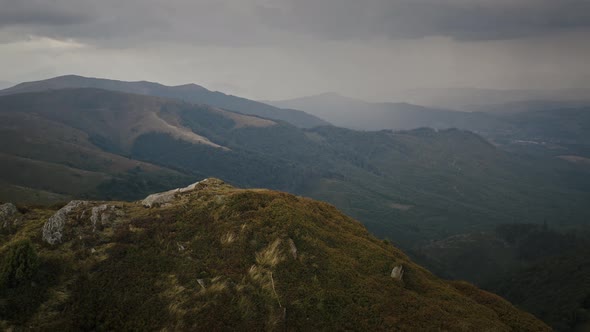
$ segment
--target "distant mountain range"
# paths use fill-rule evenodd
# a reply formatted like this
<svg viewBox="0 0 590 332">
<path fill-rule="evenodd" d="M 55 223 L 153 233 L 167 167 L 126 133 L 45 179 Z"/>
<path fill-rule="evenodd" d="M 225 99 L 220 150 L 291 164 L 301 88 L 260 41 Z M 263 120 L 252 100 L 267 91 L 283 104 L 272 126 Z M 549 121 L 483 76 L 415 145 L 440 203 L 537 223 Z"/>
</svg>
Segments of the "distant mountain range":
<svg viewBox="0 0 590 332">
<path fill-rule="evenodd" d="M 456 88 L 435 88 L 433 89 L 416 89 L 405 91 L 397 95 L 398 100 L 402 100 L 411 103 L 451 109 L 462 111 L 476 111 L 485 110 L 488 106 L 514 103 L 546 101 L 555 102 L 582 102 L 588 104 L 590 103 L 590 89 L 579 88 L 563 89 L 511 89 L 502 90 L 498 89 Z"/>
<path fill-rule="evenodd" d="M 456 127 L 456 123 L 466 114 L 447 110 L 431 108 L 405 103 L 371 103 L 347 97 L 334 93 L 326 93 L 318 95 L 281 101 L 266 101 L 265 103 L 278 107 L 302 110 L 309 113 L 330 121 L 333 125 L 359 130 L 375 130 L 390 129 L 399 130 L 412 129 L 421 127 L 442 128 Z"/>
<path fill-rule="evenodd" d="M 586 158 L 590 158 L 590 102 L 578 101 L 524 101 L 480 106 L 477 112 L 461 112 L 402 103 L 371 103 L 332 93 L 318 95 L 283 101 L 267 102 L 278 107 L 300 109 L 325 119 L 338 126 L 359 130 L 405 130 L 422 127 L 441 129 L 456 128 L 475 132 L 507 150 L 536 154 L 557 155 L 581 155 Z"/>
<path fill-rule="evenodd" d="M 190 84 L 175 86 L 167 86 L 157 83 L 143 81 L 137 82 L 129 82 L 105 79 L 91 78 L 73 75 L 67 75 L 39 81 L 22 83 L 10 88 L 0 91 L 0 95 L 4 95 L 27 92 L 36 92 L 69 88 L 94 88 L 175 99 L 198 104 L 205 104 L 216 107 L 239 112 L 244 114 L 260 116 L 271 119 L 285 121 L 297 126 L 306 128 L 330 124 L 325 121 L 302 111 L 281 109 L 258 102 L 210 90 L 195 84 Z"/>
</svg>

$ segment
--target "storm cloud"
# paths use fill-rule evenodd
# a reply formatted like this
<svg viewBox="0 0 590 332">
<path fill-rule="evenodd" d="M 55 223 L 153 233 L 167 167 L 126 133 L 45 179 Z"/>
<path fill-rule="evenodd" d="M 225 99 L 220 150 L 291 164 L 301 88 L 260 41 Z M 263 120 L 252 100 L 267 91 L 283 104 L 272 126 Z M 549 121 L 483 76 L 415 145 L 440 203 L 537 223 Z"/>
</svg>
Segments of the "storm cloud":
<svg viewBox="0 0 590 332">
<path fill-rule="evenodd" d="M 273 42 L 273 37 L 279 38 L 294 34 L 329 40 L 367 39 L 382 37 L 394 39 L 417 38 L 440 36 L 464 40 L 510 39 L 548 34 L 571 29 L 587 28 L 590 24 L 590 2 L 582 0 L 470 0 L 296 0 L 132 0 L 120 1 L 114 0 L 92 1 L 68 0 L 45 1 L 33 0 L 2 0 L 0 4 L 0 26 L 19 25 L 30 33 L 41 34 L 48 32 L 57 37 L 70 38 L 94 38 L 100 41 L 130 38 L 128 42 L 152 41 L 156 38 L 189 41 L 209 41 L 213 43 L 243 44 Z"/>
<path fill-rule="evenodd" d="M 588 85 L 589 70 L 581 67 L 590 51 L 586 41 L 590 36 L 590 2 L 583 0 L 216 0 L 108 0 L 96 1 L 74 0 L 0 0 L 0 61 L 5 64 L 29 61 L 20 74 L 13 67 L 0 69 L 0 79 L 14 81 L 62 73 L 113 74 L 122 79 L 148 79 L 174 83 L 194 82 L 220 88 L 229 87 L 232 92 L 263 98 L 284 97 L 331 90 L 384 99 L 394 90 L 421 87 L 508 87 L 525 88 L 528 81 L 552 87 Z M 348 76 L 360 80 L 355 83 L 343 82 Z M 277 79 L 281 81 L 283 91 L 276 86 Z"/>
</svg>

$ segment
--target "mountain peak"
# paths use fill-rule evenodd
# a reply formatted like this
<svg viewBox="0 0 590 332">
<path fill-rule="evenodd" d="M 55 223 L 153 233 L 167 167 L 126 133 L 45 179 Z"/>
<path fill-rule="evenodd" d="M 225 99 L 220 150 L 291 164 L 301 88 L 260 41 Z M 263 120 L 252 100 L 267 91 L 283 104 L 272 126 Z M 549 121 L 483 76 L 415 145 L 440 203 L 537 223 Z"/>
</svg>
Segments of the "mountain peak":
<svg viewBox="0 0 590 332">
<path fill-rule="evenodd" d="M 187 83 L 189 84 L 177 85 L 172 87 L 185 90 L 194 90 L 192 89 L 199 90 L 208 90 L 202 86 L 192 83 Z"/>
</svg>

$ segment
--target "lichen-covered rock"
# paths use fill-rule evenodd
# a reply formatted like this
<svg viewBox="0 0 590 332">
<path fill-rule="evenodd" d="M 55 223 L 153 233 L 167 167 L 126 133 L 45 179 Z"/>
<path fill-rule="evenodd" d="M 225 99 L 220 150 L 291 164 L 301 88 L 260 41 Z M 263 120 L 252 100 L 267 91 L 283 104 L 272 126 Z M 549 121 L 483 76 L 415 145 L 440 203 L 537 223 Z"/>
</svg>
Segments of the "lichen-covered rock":
<svg viewBox="0 0 590 332">
<path fill-rule="evenodd" d="M 42 239 L 46 242 L 53 245 L 54 244 L 61 242 L 63 234 L 64 225 L 67 220 L 68 214 L 73 210 L 81 206 L 88 204 L 88 201 L 83 201 L 75 200 L 70 202 L 59 210 L 44 224 L 42 232 Z"/>
<path fill-rule="evenodd" d="M 90 220 L 93 226 L 93 231 L 95 231 L 98 223 L 104 225 L 112 222 L 115 218 L 120 217 L 124 215 L 123 211 L 117 210 L 116 206 L 112 205 L 102 204 L 91 209 L 91 215 Z"/>
<path fill-rule="evenodd" d="M 19 215 L 19 213 L 15 205 L 11 203 L 8 203 L 0 205 L 0 223 L 2 226 L 2 228 L 9 228 L 17 219 Z"/>
<path fill-rule="evenodd" d="M 179 189 L 174 189 L 169 191 L 158 193 L 152 194 L 148 196 L 142 201 L 142 205 L 145 207 L 152 207 L 168 203 L 174 200 L 175 195 L 179 192 Z"/>
<path fill-rule="evenodd" d="M 402 280 L 404 272 L 403 266 L 401 265 L 400 265 L 393 268 L 391 273 L 391 277 L 398 280 Z"/>
<path fill-rule="evenodd" d="M 165 192 L 157 193 L 152 194 L 148 196 L 141 202 L 144 207 L 152 207 L 172 202 L 175 198 L 176 194 L 188 192 L 195 190 L 198 184 L 207 183 L 208 179 L 194 183 L 186 187 L 173 189 Z"/>
</svg>

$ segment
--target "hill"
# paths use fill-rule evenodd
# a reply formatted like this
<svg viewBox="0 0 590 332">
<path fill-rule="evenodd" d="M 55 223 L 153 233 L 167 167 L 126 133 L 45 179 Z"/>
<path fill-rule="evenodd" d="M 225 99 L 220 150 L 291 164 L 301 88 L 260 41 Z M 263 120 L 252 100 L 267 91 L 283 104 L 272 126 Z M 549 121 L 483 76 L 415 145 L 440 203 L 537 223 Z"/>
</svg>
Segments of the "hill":
<svg viewBox="0 0 590 332">
<path fill-rule="evenodd" d="M 271 119 L 285 121 L 297 126 L 306 128 L 330 124 L 325 121 L 301 111 L 276 108 L 269 105 L 216 91 L 211 91 L 201 86 L 194 84 L 190 84 L 175 86 L 167 86 L 157 83 L 143 81 L 137 82 L 131 82 L 85 77 L 73 75 L 67 75 L 39 81 L 21 83 L 8 89 L 0 90 L 0 95 L 5 95 L 29 92 L 37 92 L 70 88 L 93 88 L 168 98 L 198 104 L 204 104 L 245 114 L 259 116 Z"/>
<path fill-rule="evenodd" d="M 291 192 L 330 202 L 348 214 L 360 220 L 376 235 L 389 238 L 404 248 L 411 248 L 422 242 L 471 231 L 492 229 L 496 224 L 515 221 L 536 223 L 548 217 L 555 226 L 582 225 L 587 223 L 588 212 L 585 206 L 589 196 L 588 169 L 560 159 L 551 160 L 523 158 L 503 152 L 477 135 L 466 131 L 421 129 L 401 132 L 362 132 L 333 127 L 301 129 L 286 123 L 253 117 L 205 106 L 154 97 L 93 89 L 65 89 L 35 93 L 24 93 L 0 97 L 0 116 L 5 117 L 0 132 L 3 138 L 0 152 L 5 156 L 0 176 L 13 189 L 0 198 L 9 199 L 22 188 L 35 189 L 40 196 L 60 195 L 98 199 L 137 199 L 151 192 L 176 187 L 181 183 L 213 175 L 240 187 L 263 187 Z M 132 167 L 115 166 L 124 162 Z"/>
<path fill-rule="evenodd" d="M 373 237 L 357 222 L 347 217 L 328 204 L 273 191 L 236 189 L 214 179 L 207 179 L 179 191 L 147 197 L 143 202 L 115 202 L 73 201 L 59 210 L 22 208 L 18 211 L 2 206 L 10 215 L 3 214 L 0 253 L 0 292 L 4 300 L 0 304 L 0 328 L 7 329 L 25 327 L 29 329 L 54 330 L 357 330 L 549 331 L 548 327 L 531 315 L 518 310 L 503 299 L 464 283 L 450 283 L 440 280 L 410 260 L 398 249 Z"/>
<path fill-rule="evenodd" d="M 162 190 L 188 181 L 192 177 L 183 172 L 131 158 L 132 148 L 138 138 L 150 133 L 157 133 L 192 144 L 223 150 L 228 148 L 212 142 L 182 124 L 181 114 L 189 112 L 204 119 L 215 119 L 222 125 L 242 127 L 275 125 L 272 121 L 243 115 L 206 106 L 197 106 L 165 99 L 93 89 L 67 89 L 40 93 L 25 93 L 0 97 L 0 161 L 0 182 L 5 184 L 0 191 L 0 197 L 16 199 L 20 202 L 40 203 L 64 200 L 70 197 L 91 197 L 133 199 L 155 190 Z"/>
<path fill-rule="evenodd" d="M 552 157 L 566 156 L 590 158 L 590 144 L 586 136 L 590 123 L 588 102 L 580 101 L 525 101 L 509 103 L 495 104 L 472 108 L 473 112 L 460 112 L 402 103 L 370 103 L 330 93 L 319 95 L 269 103 L 278 107 L 300 109 L 323 118 L 338 126 L 359 130 L 381 130 L 385 129 L 406 130 L 424 127 L 439 129 L 456 128 L 476 132 L 503 149 L 513 152 Z"/>
<path fill-rule="evenodd" d="M 381 130 L 385 129 L 404 130 L 426 127 L 442 129 L 456 127 L 466 113 L 427 107 L 405 103 L 371 103 L 343 96 L 333 93 L 317 95 L 282 101 L 271 101 L 265 102 L 278 107 L 302 110 L 327 120 L 337 126 L 359 130 Z"/>
<path fill-rule="evenodd" d="M 589 102 L 590 89 L 584 88 L 556 89 L 511 89 L 489 89 L 467 88 L 447 88 L 439 89 L 436 88 L 432 89 L 415 89 L 404 92 L 398 95 L 399 100 L 417 104 L 448 108 L 463 111 L 475 111 L 484 110 L 490 107 L 495 109 L 494 105 L 511 105 L 516 106 L 520 103 L 528 103 L 531 101 L 544 101 L 554 103 L 572 103 Z"/>
<path fill-rule="evenodd" d="M 507 149 L 514 151 L 523 151 L 551 156 L 579 156 L 585 158 L 590 157 L 590 107 L 573 107 L 546 109 L 542 107 L 528 111 L 495 115 L 506 124 L 497 130 L 490 130 L 488 136 L 494 136 L 495 140 L 505 145 Z"/>
</svg>

